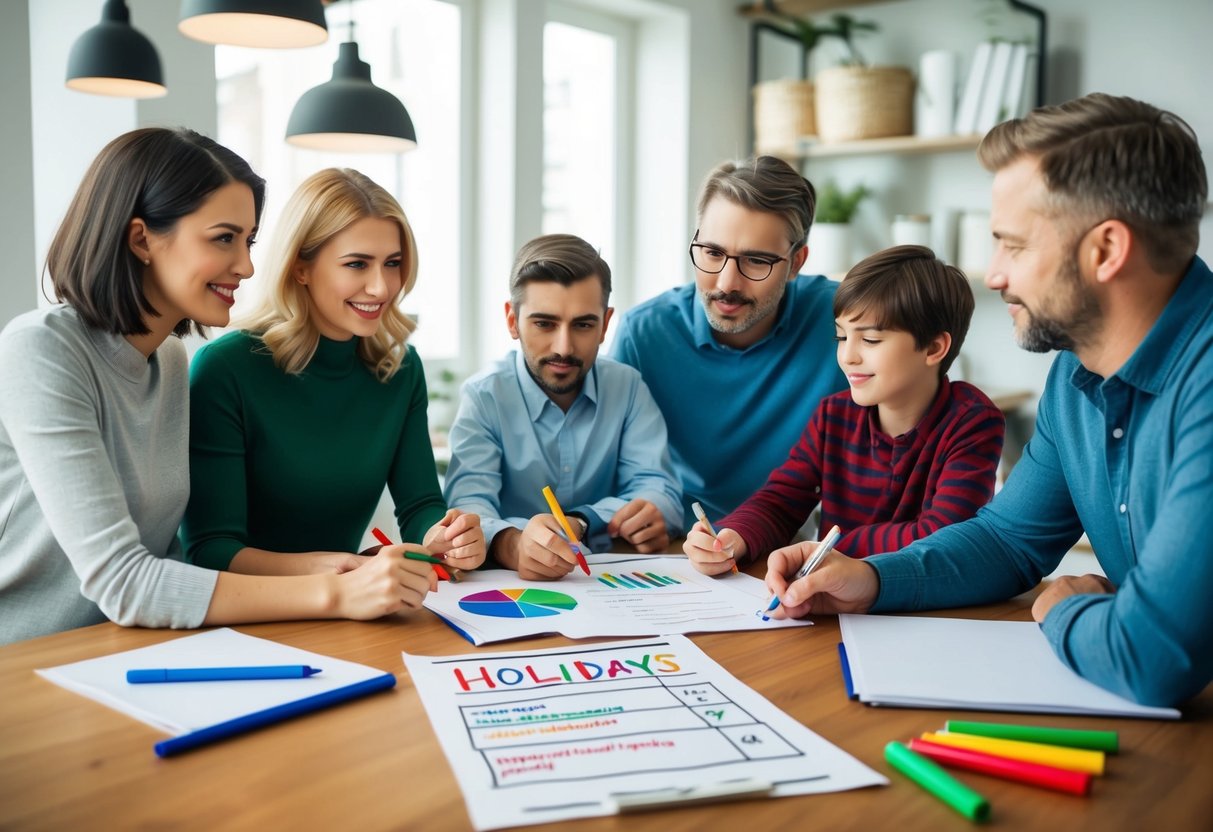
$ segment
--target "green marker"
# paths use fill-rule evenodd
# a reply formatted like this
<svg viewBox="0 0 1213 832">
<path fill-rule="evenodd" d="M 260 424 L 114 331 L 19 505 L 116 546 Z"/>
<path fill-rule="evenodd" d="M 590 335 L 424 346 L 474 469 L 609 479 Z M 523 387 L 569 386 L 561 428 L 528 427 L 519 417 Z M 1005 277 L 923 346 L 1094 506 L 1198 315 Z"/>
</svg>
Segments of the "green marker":
<svg viewBox="0 0 1213 832">
<path fill-rule="evenodd" d="M 965 817 L 976 822 L 983 822 L 989 818 L 990 805 L 984 797 L 955 779 L 934 762 L 915 752 L 902 743 L 890 742 L 885 746 L 885 758 L 892 766 Z"/>
<path fill-rule="evenodd" d="M 1053 745 L 1102 751 L 1111 754 L 1118 753 L 1118 734 L 1114 731 L 1079 730 L 992 723 L 947 720 L 945 729 L 950 732 L 978 736 L 1033 742 Z"/>
<path fill-rule="evenodd" d="M 402 556 L 406 559 L 425 562 L 433 564 L 443 564 L 444 560 L 429 555 L 408 551 L 406 551 Z"/>
</svg>

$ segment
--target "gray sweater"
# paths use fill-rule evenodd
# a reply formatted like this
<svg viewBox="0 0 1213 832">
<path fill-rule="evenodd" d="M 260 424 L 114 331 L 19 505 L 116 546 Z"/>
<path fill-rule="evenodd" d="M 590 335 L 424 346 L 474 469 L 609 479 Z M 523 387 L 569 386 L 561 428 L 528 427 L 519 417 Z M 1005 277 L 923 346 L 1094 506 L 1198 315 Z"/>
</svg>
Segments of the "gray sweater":
<svg viewBox="0 0 1213 832">
<path fill-rule="evenodd" d="M 26 313 L 12 320 L 0 334 L 0 644 L 105 621 L 153 627 L 197 627 L 204 621 L 218 573 L 181 562 L 176 532 L 189 496 L 187 353 L 179 340 L 170 337 L 148 360 L 124 338 L 85 327 L 73 308 L 63 306 Z"/>
</svg>

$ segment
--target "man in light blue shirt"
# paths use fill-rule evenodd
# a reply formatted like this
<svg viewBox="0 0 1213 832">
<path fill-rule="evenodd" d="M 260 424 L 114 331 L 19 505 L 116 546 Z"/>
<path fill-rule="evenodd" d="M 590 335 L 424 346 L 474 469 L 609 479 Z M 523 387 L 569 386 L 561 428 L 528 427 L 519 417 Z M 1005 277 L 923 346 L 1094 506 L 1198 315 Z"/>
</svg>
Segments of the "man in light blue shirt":
<svg viewBox="0 0 1213 832">
<path fill-rule="evenodd" d="M 833 300 L 836 284 L 821 276 L 797 276 L 807 257 L 806 239 L 815 209 L 815 193 L 810 183 L 785 162 L 770 156 L 721 165 L 711 172 L 700 189 L 697 230 L 688 248 L 696 282 L 668 291 L 628 311 L 621 320 L 612 349 L 615 358 L 640 370 L 668 424 L 672 459 L 682 487 L 685 523 L 692 524 L 691 501 L 701 502 L 710 519 L 726 516 L 766 482 L 767 476 L 784 462 L 822 398 L 847 387 L 836 360 Z"/>
<path fill-rule="evenodd" d="M 461 406 L 450 432 L 452 456 L 444 487 L 447 505 L 479 513 L 492 559 L 528 579 L 559 579 L 578 563 L 556 519 L 548 510 L 542 490 L 550 485 L 578 536 L 592 549 L 607 550 L 612 538 L 621 538 L 643 553 L 663 551 L 682 527 L 681 494 L 670 464 L 665 421 L 637 370 L 597 355 L 613 311 L 609 306 L 610 268 L 588 243 L 572 235 L 545 235 L 522 246 L 511 273 L 511 299 L 506 304 L 506 324 L 521 348 L 491 369 L 474 376 L 464 385 Z"/>
<path fill-rule="evenodd" d="M 1036 599 L 1032 613 L 1061 661 L 1092 683 L 1147 705 L 1175 705 L 1200 692 L 1213 678 L 1213 301 L 1213 274 L 1196 253 L 1208 189 L 1200 148 L 1189 126 L 1176 116 L 1132 99 L 1094 94 L 1002 124 L 985 136 L 978 154 L 994 174 L 992 228 L 997 247 L 985 282 L 1007 302 L 1019 346 L 1034 351 L 1059 350 L 1038 408 L 1036 430 L 1003 490 L 974 519 L 951 526 L 896 553 L 856 561 L 834 554 L 811 575 L 787 589 L 786 578 L 804 560 L 801 550 L 778 550 L 769 559 L 768 585 L 781 596 L 789 614 L 924 609 L 999 601 L 1031 588 L 1050 572 L 1085 530 L 1106 576 L 1088 575 L 1055 579 Z"/>
</svg>

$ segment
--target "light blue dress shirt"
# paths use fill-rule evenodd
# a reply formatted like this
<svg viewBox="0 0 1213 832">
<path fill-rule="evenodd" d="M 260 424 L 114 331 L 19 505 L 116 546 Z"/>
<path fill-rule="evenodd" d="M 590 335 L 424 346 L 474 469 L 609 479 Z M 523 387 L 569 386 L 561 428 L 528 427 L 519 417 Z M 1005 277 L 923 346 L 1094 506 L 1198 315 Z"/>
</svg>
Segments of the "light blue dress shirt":
<svg viewBox="0 0 1213 832">
<path fill-rule="evenodd" d="M 450 432 L 451 458 L 445 482 L 445 496 L 448 506 L 479 514 L 487 543 L 509 525 L 522 529 L 535 514 L 550 512 L 541 490 L 550 484 L 565 513 L 578 512 L 589 520 L 586 543 L 595 551 L 609 551 L 608 522 L 621 507 L 637 497 L 652 502 L 662 514 L 672 537 L 678 536 L 682 521 L 681 493 L 671 467 L 664 418 L 636 370 L 600 356 L 586 376 L 581 393 L 565 413 L 542 390 L 527 371 L 521 351 L 516 351 L 493 367 L 470 378 L 463 387 L 460 408 Z"/>
<path fill-rule="evenodd" d="M 1041 626 L 1060 659 L 1094 684 L 1147 705 L 1175 705 L 1200 692 L 1213 678 L 1213 273 L 1197 257 L 1157 321 L 1125 364 L 1107 380 L 1086 370 L 1073 353 L 1063 352 L 1055 359 L 1039 407 L 1035 432 L 1003 490 L 971 520 L 944 529 L 896 553 L 867 559 L 880 575 L 880 594 L 872 611 L 938 608 L 1002 600 L 1030 588 L 1051 571 L 1084 530 L 1116 593 L 1072 596 L 1054 606 Z"/>
<path fill-rule="evenodd" d="M 801 275 L 789 281 L 770 333 L 746 349 L 736 349 L 717 342 L 693 283 L 672 289 L 626 312 L 617 329 L 611 356 L 640 370 L 668 424 L 672 460 L 683 490 L 684 519 L 688 527 L 695 522 L 689 503 L 699 500 L 712 521 L 731 512 L 765 483 L 770 473 L 784 463 L 823 397 L 848 387 L 836 359 L 833 299 L 838 284 L 819 276 Z"/>
</svg>

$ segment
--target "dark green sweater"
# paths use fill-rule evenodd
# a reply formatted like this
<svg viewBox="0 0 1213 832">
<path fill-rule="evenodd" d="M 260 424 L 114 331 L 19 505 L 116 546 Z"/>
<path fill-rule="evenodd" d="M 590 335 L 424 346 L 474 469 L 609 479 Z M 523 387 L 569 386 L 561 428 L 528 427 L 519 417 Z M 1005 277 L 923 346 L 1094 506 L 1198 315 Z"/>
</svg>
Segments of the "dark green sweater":
<svg viewBox="0 0 1213 832">
<path fill-rule="evenodd" d="M 203 566 L 225 570 L 239 549 L 251 547 L 280 552 L 356 552 L 386 483 L 394 501 L 401 540 L 420 543 L 426 530 L 444 516 L 445 507 L 438 484 L 427 424 L 427 394 L 421 361 L 411 347 L 400 370 L 384 384 L 356 356 L 357 339 L 341 342 L 321 338 L 315 356 L 301 375 L 291 376 L 278 369 L 260 340 L 245 332 L 231 332 L 199 350 L 191 364 L 190 498 L 180 533 L 189 560 Z"/>
</svg>

